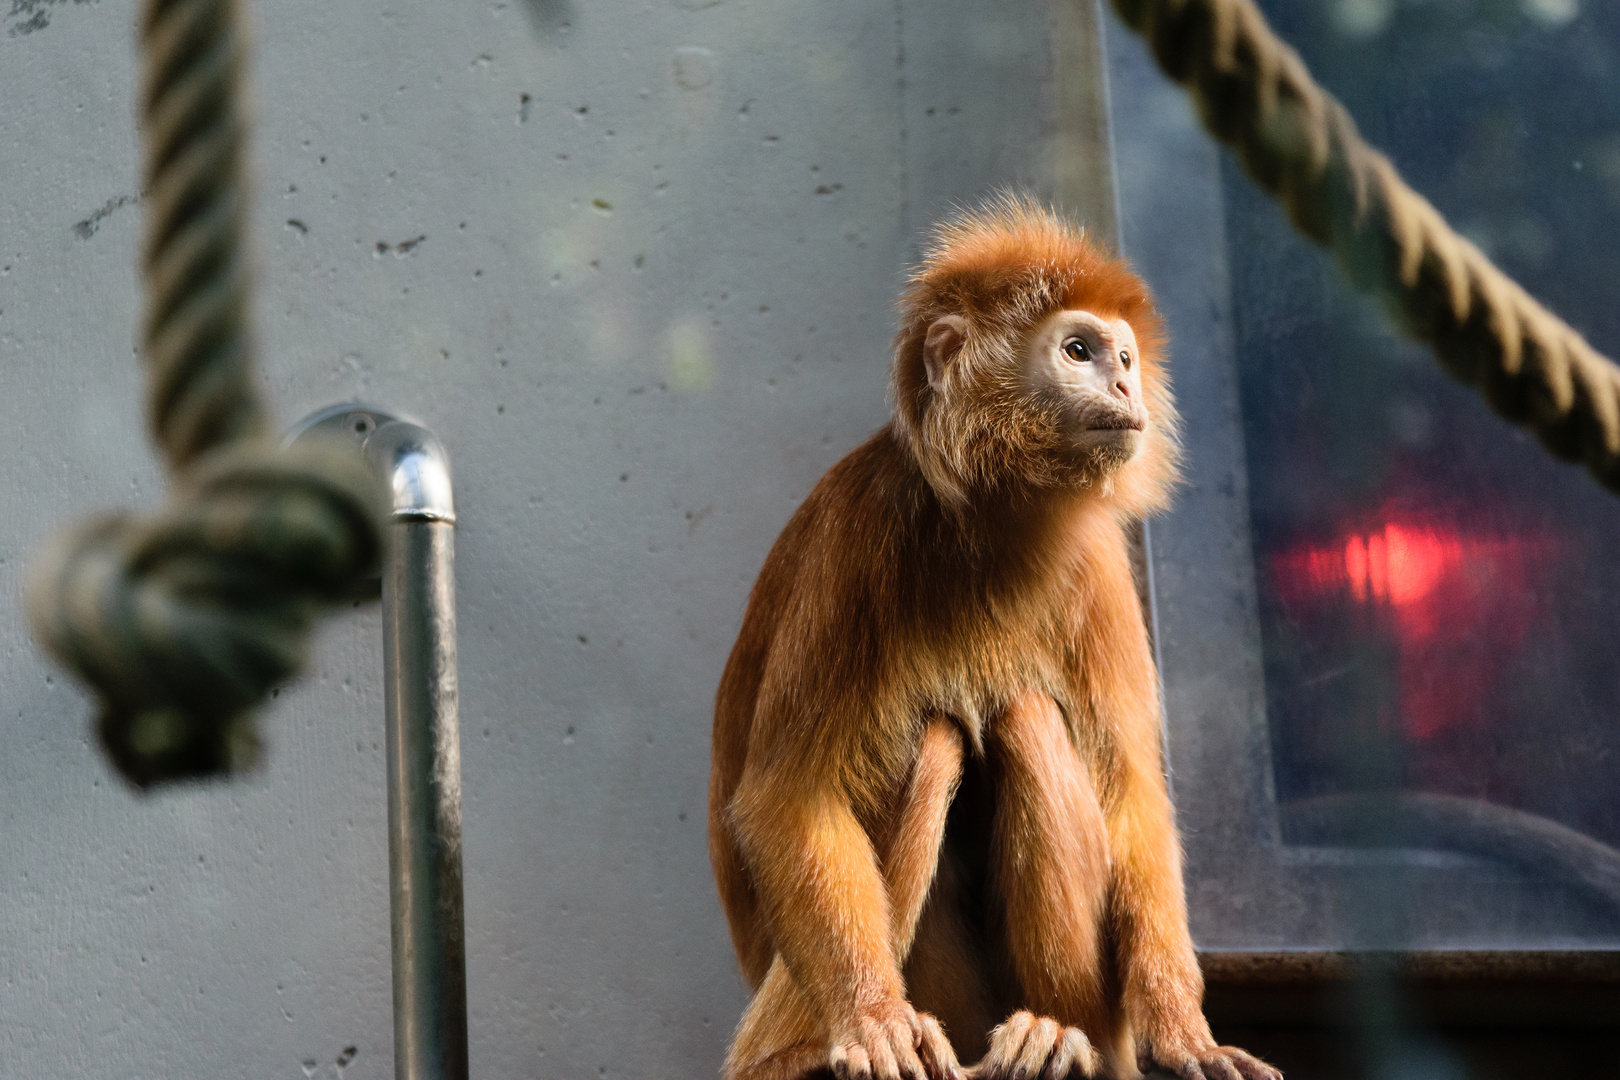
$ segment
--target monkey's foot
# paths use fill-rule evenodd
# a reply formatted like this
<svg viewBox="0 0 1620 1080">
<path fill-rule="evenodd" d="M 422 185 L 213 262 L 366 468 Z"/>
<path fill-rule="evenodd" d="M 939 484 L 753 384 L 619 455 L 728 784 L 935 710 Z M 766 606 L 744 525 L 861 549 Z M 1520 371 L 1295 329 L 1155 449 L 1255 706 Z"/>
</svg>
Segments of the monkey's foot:
<svg viewBox="0 0 1620 1080">
<path fill-rule="evenodd" d="M 1154 1065 L 1168 1070 L 1183 1080 L 1283 1080 L 1283 1074 L 1275 1068 L 1239 1048 L 1231 1046 L 1212 1046 L 1205 1050 L 1196 1052 L 1167 1053 L 1156 1048 L 1151 1054 L 1142 1054 L 1139 1065 L 1145 1073 Z"/>
<path fill-rule="evenodd" d="M 1064 1026 L 1049 1018 L 1039 1018 L 1027 1011 L 1019 1011 L 991 1031 L 989 1050 L 984 1059 L 969 1072 L 975 1080 L 1069 1080 L 1073 1077 L 1094 1077 L 1098 1067 L 1097 1055 L 1085 1034 L 1078 1028 Z"/>
<path fill-rule="evenodd" d="M 908 1003 L 899 1002 L 890 1010 L 861 1016 L 856 1022 L 854 1031 L 833 1042 L 829 1063 L 837 1080 L 965 1080 L 953 1050 L 937 1020 L 930 1015 L 915 1012 Z"/>
</svg>

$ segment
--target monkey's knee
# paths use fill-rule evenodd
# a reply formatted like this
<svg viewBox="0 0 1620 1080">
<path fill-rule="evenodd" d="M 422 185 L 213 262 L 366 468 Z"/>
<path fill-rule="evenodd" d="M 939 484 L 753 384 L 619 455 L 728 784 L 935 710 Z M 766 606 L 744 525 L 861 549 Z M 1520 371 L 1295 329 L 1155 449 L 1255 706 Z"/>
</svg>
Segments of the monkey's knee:
<svg viewBox="0 0 1620 1080">
<path fill-rule="evenodd" d="M 744 1063 L 734 1063 L 729 1058 L 722 1072 L 722 1080 L 833 1080 L 833 1074 L 828 1062 L 828 1048 L 823 1044 L 801 1043 L 778 1050 L 760 1059 Z"/>
<path fill-rule="evenodd" d="M 992 726 L 990 750 L 994 769 L 998 818 L 998 841 L 1006 850 L 1029 849 L 1023 852 L 1048 865 L 1053 861 L 1075 871 L 1077 858 L 1098 874 L 1106 874 L 1107 846 L 1106 828 L 1093 774 L 1073 742 L 1067 722 L 1054 700 L 1044 692 L 1028 691 L 1012 701 Z"/>
<path fill-rule="evenodd" d="M 1027 690 L 1009 702 L 1002 715 L 991 725 L 990 738 L 993 749 L 1004 764 L 1022 771 L 1045 771 L 1055 768 L 1067 769 L 1079 765 L 1079 758 L 1061 710 L 1051 696 L 1041 691 Z"/>
<path fill-rule="evenodd" d="M 723 1080 L 796 1080 L 828 1064 L 829 1042 L 814 1016 L 814 1012 L 778 954 L 773 961 L 760 987 L 744 1012 L 722 1070 Z"/>
</svg>

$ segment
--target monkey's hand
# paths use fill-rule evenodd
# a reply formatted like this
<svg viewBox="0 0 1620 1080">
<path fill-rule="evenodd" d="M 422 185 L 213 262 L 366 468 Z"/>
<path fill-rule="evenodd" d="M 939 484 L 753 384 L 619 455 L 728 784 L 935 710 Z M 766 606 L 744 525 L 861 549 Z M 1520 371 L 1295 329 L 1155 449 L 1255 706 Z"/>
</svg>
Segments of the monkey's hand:
<svg viewBox="0 0 1620 1080">
<path fill-rule="evenodd" d="M 860 1011 L 841 1031 L 834 1031 L 829 1064 L 838 1080 L 965 1080 L 954 1052 L 936 1019 L 928 1014 L 919 1014 L 905 1000 L 896 1001 Z"/>
<path fill-rule="evenodd" d="M 1083 1031 L 1074 1027 L 1065 1027 L 1055 1020 L 1020 1010 L 990 1032 L 990 1052 L 967 1073 L 974 1080 L 1069 1080 L 1073 1077 L 1092 1077 L 1097 1075 L 1097 1054 Z"/>
<path fill-rule="evenodd" d="M 1138 1048 L 1139 1069 L 1148 1073 L 1155 1067 L 1165 1069 L 1183 1080 L 1283 1080 L 1282 1072 L 1237 1047 L 1219 1046 L 1206 1034 L 1200 1039 L 1160 1039 L 1142 1042 Z"/>
</svg>

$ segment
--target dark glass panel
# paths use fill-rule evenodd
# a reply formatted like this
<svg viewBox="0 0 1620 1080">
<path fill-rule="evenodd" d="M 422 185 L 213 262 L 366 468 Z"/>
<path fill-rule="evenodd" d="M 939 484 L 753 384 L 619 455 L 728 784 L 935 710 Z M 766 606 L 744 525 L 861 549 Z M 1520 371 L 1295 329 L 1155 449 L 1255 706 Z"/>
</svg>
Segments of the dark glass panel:
<svg viewBox="0 0 1620 1080">
<path fill-rule="evenodd" d="M 1272 204 L 1229 164 L 1224 182 L 1276 786 L 1284 822 L 1320 819 L 1288 812 L 1371 791 L 1392 790 L 1476 799 L 1532 814 L 1620 848 L 1620 502 L 1576 467 L 1553 461 L 1524 434 L 1493 416 L 1476 393 L 1447 379 L 1426 350 L 1392 335 L 1373 304 L 1349 292 L 1327 257 L 1295 234 Z M 1607 352 L 1620 351 L 1620 6 L 1570 0 L 1347 0 L 1318 4 L 1269 0 L 1267 14 L 1409 180 L 1510 273 Z"/>
</svg>

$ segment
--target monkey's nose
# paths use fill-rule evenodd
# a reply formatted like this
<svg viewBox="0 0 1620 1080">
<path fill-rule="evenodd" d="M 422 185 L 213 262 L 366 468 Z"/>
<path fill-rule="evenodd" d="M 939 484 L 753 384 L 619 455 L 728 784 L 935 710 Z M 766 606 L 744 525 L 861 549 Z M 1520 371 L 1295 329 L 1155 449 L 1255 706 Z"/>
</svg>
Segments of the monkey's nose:
<svg viewBox="0 0 1620 1080">
<path fill-rule="evenodd" d="M 1127 400 L 1132 397 L 1130 386 L 1126 380 L 1122 379 L 1115 383 L 1114 389 L 1119 396 Z"/>
</svg>

